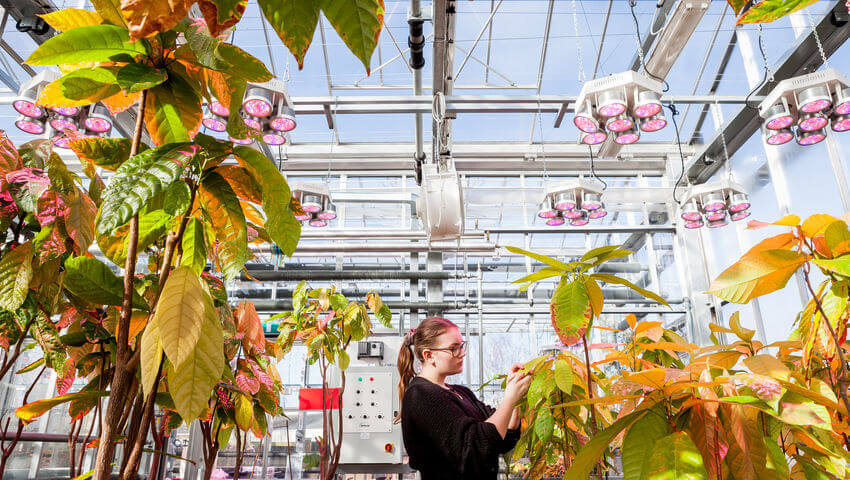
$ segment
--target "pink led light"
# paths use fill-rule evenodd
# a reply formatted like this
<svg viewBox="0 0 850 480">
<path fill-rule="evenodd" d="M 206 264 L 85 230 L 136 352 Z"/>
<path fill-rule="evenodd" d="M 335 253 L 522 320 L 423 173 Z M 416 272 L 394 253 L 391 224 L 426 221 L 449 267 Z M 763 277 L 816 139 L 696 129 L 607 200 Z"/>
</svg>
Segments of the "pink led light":
<svg viewBox="0 0 850 480">
<path fill-rule="evenodd" d="M 808 146 L 816 144 L 825 139 L 825 134 L 821 133 L 807 132 L 798 139 L 798 143 L 803 146 Z"/>
<path fill-rule="evenodd" d="M 203 125 L 207 128 L 214 131 L 218 132 L 222 132 L 226 130 L 226 123 L 218 118 L 210 117 L 205 117 L 202 121 Z"/>
<path fill-rule="evenodd" d="M 726 215 L 726 211 L 717 211 L 706 215 L 706 220 L 711 221 L 715 221 L 723 219 Z"/>
<path fill-rule="evenodd" d="M 717 228 L 722 227 L 728 225 L 728 221 L 724 219 L 723 220 L 713 221 L 709 222 L 708 228 Z"/>
<path fill-rule="evenodd" d="M 583 144 L 590 145 L 597 145 L 603 143 L 607 139 L 607 135 L 604 131 L 599 131 L 595 133 L 590 133 L 583 135 L 581 140 Z"/>
<path fill-rule="evenodd" d="M 264 143 L 268 145 L 275 146 L 282 145 L 286 143 L 286 139 L 283 135 L 276 133 L 265 133 L 262 138 Z"/>
<path fill-rule="evenodd" d="M 546 219 L 554 218 L 558 216 L 558 215 L 557 211 L 553 210 L 548 210 L 545 209 L 538 211 L 538 217 Z"/>
<path fill-rule="evenodd" d="M 639 105 L 635 107 L 634 112 L 635 116 L 640 118 L 644 118 L 652 116 L 657 114 L 661 111 L 662 107 L 659 103 L 648 103 L 647 104 Z"/>
<path fill-rule="evenodd" d="M 574 210 L 563 213 L 564 217 L 570 219 L 574 219 L 582 217 L 583 212 L 580 210 Z"/>
<path fill-rule="evenodd" d="M 636 133 L 621 133 L 614 139 L 615 143 L 622 145 L 627 145 L 635 143 L 639 140 L 639 135 Z"/>
<path fill-rule="evenodd" d="M 324 220 L 332 220 L 336 218 L 337 217 L 336 212 L 330 211 L 323 211 L 317 215 L 318 218 Z"/>
<path fill-rule="evenodd" d="M 265 117 L 271 114 L 272 110 L 272 105 L 266 101 L 262 99 L 254 98 L 256 99 L 251 99 L 243 103 L 243 107 L 244 111 L 250 115 L 257 117 Z"/>
<path fill-rule="evenodd" d="M 64 136 L 59 136 L 53 137 L 52 141 L 55 147 L 67 149 L 69 148 L 70 140 L 68 137 L 63 135 Z"/>
<path fill-rule="evenodd" d="M 555 209 L 561 211 L 570 211 L 576 208 L 576 206 L 575 202 L 567 201 L 559 201 L 561 202 L 556 202 L 554 205 Z"/>
<path fill-rule="evenodd" d="M 239 145 L 249 145 L 253 143 L 253 139 L 249 138 L 241 139 L 236 139 L 230 136 L 230 140 L 235 143 Z"/>
<path fill-rule="evenodd" d="M 282 117 L 276 117 L 271 121 L 270 126 L 274 130 L 286 132 L 293 130 L 296 126 L 296 122 L 290 118 Z"/>
<path fill-rule="evenodd" d="M 595 210 L 588 213 L 588 217 L 591 219 L 597 219 L 605 217 L 607 215 L 607 211 L 603 209 L 597 209 L 599 210 Z"/>
<path fill-rule="evenodd" d="M 751 204 L 747 202 L 743 202 L 739 203 L 733 204 L 729 206 L 729 211 L 732 212 L 740 212 L 746 210 L 750 208 Z"/>
<path fill-rule="evenodd" d="M 50 122 L 51 127 L 60 132 L 64 131 L 65 129 L 69 129 L 74 131 L 78 130 L 77 126 L 73 121 L 62 118 L 52 118 Z"/>
<path fill-rule="evenodd" d="M 595 133 L 599 130 L 598 123 L 593 119 L 588 117 L 582 116 L 575 116 L 574 119 L 574 123 L 577 128 L 583 132 L 593 134 L 591 133 Z"/>
<path fill-rule="evenodd" d="M 770 145 L 780 145 L 784 144 L 788 142 L 794 138 L 793 134 L 789 131 L 780 131 L 769 136 L 767 138 L 766 142 Z"/>
<path fill-rule="evenodd" d="M 244 118 L 244 123 L 249 127 L 253 129 L 259 130 L 261 129 L 261 125 L 259 121 L 255 119 L 249 118 Z"/>
<path fill-rule="evenodd" d="M 301 221 L 306 221 L 311 219 L 313 217 L 309 214 L 305 213 L 303 214 L 297 215 L 295 216 L 296 220 Z"/>
<path fill-rule="evenodd" d="M 681 216 L 681 218 L 685 220 L 691 222 L 698 221 L 702 218 L 699 212 L 683 212 Z"/>
<path fill-rule="evenodd" d="M 84 124 L 87 129 L 93 132 L 99 133 L 108 132 L 112 128 L 112 124 L 107 120 L 102 118 L 89 116 L 85 119 Z"/>
<path fill-rule="evenodd" d="M 835 107 L 834 112 L 837 114 L 841 115 L 850 114 L 850 101 L 846 101 L 844 102 L 839 104 Z"/>
<path fill-rule="evenodd" d="M 33 118 L 37 118 L 43 115 L 43 111 L 41 107 L 38 106 L 34 103 L 28 100 L 17 100 L 13 102 L 13 108 L 18 112 L 29 117 Z"/>
<path fill-rule="evenodd" d="M 692 221 L 685 224 L 684 227 L 687 229 L 696 229 L 700 228 L 704 226 L 704 224 L 702 220 L 698 220 L 696 221 Z"/>
<path fill-rule="evenodd" d="M 213 101 L 210 105 L 210 111 L 218 115 L 225 116 L 225 117 L 229 116 L 229 109 L 217 101 Z"/>
<path fill-rule="evenodd" d="M 582 207 L 584 210 L 591 211 L 598 210 L 602 208 L 602 204 L 600 201 L 592 200 L 586 200 L 582 202 Z"/>
<path fill-rule="evenodd" d="M 571 226 L 583 226 L 588 225 L 589 221 L 588 219 L 583 217 L 579 217 L 571 220 L 570 223 Z"/>
<path fill-rule="evenodd" d="M 829 99 L 818 99 L 807 103 L 801 106 L 800 111 L 804 113 L 813 113 L 821 111 L 829 107 L 831 103 Z"/>
<path fill-rule="evenodd" d="M 630 118 L 626 117 L 622 118 L 613 119 L 607 122 L 606 126 L 609 131 L 616 132 L 622 132 L 631 128 L 634 126 L 634 122 Z"/>
<path fill-rule="evenodd" d="M 708 203 L 704 207 L 705 211 L 708 212 L 716 212 L 724 210 L 726 206 L 722 201 L 716 201 Z"/>
<path fill-rule="evenodd" d="M 327 226 L 328 222 L 325 220 L 318 218 L 317 218 L 310 221 L 309 224 L 312 227 L 323 227 Z"/>
<path fill-rule="evenodd" d="M 741 211 L 732 214 L 730 218 L 734 221 L 739 221 L 750 216 L 752 212 L 746 211 Z"/>
<path fill-rule="evenodd" d="M 613 117 L 622 114 L 626 109 L 626 105 L 622 103 L 610 103 L 599 108 L 598 111 L 599 115 L 606 117 Z"/>
<path fill-rule="evenodd" d="M 641 123 L 640 127 L 642 131 L 647 132 L 655 132 L 660 130 L 666 127 L 667 123 L 665 119 L 661 118 L 657 118 L 655 119 L 651 119 Z"/>
<path fill-rule="evenodd" d="M 79 111 L 79 107 L 52 107 L 51 110 L 61 115 L 67 116 L 71 116 L 76 115 Z"/>
<path fill-rule="evenodd" d="M 44 133 L 44 126 L 42 122 L 22 118 L 15 122 L 16 127 L 25 132 L 30 134 L 37 135 Z"/>
<path fill-rule="evenodd" d="M 850 130 L 850 118 L 846 118 L 839 120 L 833 120 L 832 127 L 833 131 L 840 132 L 844 132 Z"/>
<path fill-rule="evenodd" d="M 829 122 L 826 118 L 822 116 L 815 116 L 801 120 L 799 124 L 799 128 L 804 131 L 812 131 L 820 129 L 824 127 Z"/>
<path fill-rule="evenodd" d="M 767 128 L 773 130 L 779 130 L 787 127 L 791 125 L 794 121 L 793 117 L 789 115 L 785 115 L 771 119 L 766 125 Z"/>
<path fill-rule="evenodd" d="M 565 222 L 564 218 L 560 217 L 555 217 L 547 220 L 546 223 L 549 226 L 559 226 L 564 224 Z"/>
</svg>

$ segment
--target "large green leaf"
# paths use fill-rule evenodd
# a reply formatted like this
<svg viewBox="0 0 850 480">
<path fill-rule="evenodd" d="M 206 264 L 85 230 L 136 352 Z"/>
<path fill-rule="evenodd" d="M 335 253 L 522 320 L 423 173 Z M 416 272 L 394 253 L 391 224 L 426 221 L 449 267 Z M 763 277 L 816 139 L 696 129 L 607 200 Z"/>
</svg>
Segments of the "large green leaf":
<svg viewBox="0 0 850 480">
<path fill-rule="evenodd" d="M 754 23 L 768 23 L 788 15 L 809 6 L 816 2 L 816 0 L 763 0 L 754 5 L 738 18 L 737 24 Z"/>
<path fill-rule="evenodd" d="M 139 215 L 137 251 L 141 252 L 152 245 L 168 231 L 170 222 L 174 218 L 162 210 L 156 210 Z M 102 235 L 97 238 L 98 245 L 104 254 L 117 265 L 123 265 L 129 247 L 129 224 L 125 224 L 106 235 Z"/>
<path fill-rule="evenodd" d="M 119 92 L 120 88 L 116 82 L 116 74 L 118 69 L 114 67 L 94 67 L 77 69 L 48 84 L 41 93 L 38 100 L 39 104 L 48 107 L 60 107 L 83 106 L 98 102 Z"/>
<path fill-rule="evenodd" d="M 511 246 L 506 246 L 507 250 L 513 253 L 524 255 L 561 270 L 565 271 L 572 270 L 571 266 L 553 258 Z"/>
<path fill-rule="evenodd" d="M 155 389 L 156 374 L 158 373 L 162 359 L 163 349 L 157 321 L 153 318 L 146 326 L 141 338 L 140 347 L 140 360 L 141 382 L 144 395 L 147 396 L 151 391 Z"/>
<path fill-rule="evenodd" d="M 578 280 L 570 281 L 566 278 L 563 278 L 554 292 L 551 302 L 551 320 L 554 328 L 559 338 L 564 345 L 571 345 L 576 343 L 583 335 L 588 325 L 589 319 L 586 315 L 589 305 L 589 297 L 584 283 Z"/>
<path fill-rule="evenodd" d="M 196 218 L 191 218 L 187 224 L 182 240 L 182 250 L 181 265 L 187 266 L 198 275 L 204 270 L 207 260 L 207 251 L 205 241 L 204 227 L 203 222 Z"/>
<path fill-rule="evenodd" d="M 181 417 L 189 424 L 202 413 L 206 410 L 213 388 L 221 377 L 225 362 L 223 346 L 224 342 L 222 328 L 210 300 L 204 315 L 202 326 L 199 330 L 200 335 L 194 347 L 189 351 L 185 361 L 178 365 L 169 364 L 168 373 L 169 390 L 172 395 L 177 410 Z"/>
<path fill-rule="evenodd" d="M 131 146 L 131 140 L 124 138 L 112 138 L 87 137 L 70 140 L 70 147 L 79 158 L 111 171 L 116 171 L 120 165 L 126 161 L 129 157 Z"/>
<path fill-rule="evenodd" d="M 302 69 L 305 55 L 311 44 L 319 18 L 319 2 L 315 0 L 258 0 L 259 5 L 269 23 L 296 59 L 300 69 Z"/>
<path fill-rule="evenodd" d="M 133 157 L 120 166 L 104 192 L 97 227 L 98 233 L 104 235 L 124 224 L 144 206 L 150 199 L 161 192 L 180 177 L 198 150 L 197 146 L 183 143 L 165 145 L 159 148 L 147 151 Z"/>
<path fill-rule="evenodd" d="M 227 182 L 221 176 L 214 172 L 209 172 L 204 177 L 199 193 L 205 218 L 210 225 L 218 243 L 217 247 L 218 261 L 227 281 L 236 277 L 242 269 L 248 257 L 246 221 L 237 197 Z"/>
<path fill-rule="evenodd" d="M 655 440 L 645 466 L 644 480 L 705 480 L 709 478 L 703 463 L 702 456 L 686 432 L 676 432 L 662 438 Z"/>
<path fill-rule="evenodd" d="M 48 39 L 35 50 L 25 62 L 31 65 L 55 65 L 92 62 L 131 61 L 134 57 L 147 53 L 144 45 L 140 42 L 131 42 L 127 29 L 111 25 L 95 25 L 76 28 L 60 34 Z"/>
<path fill-rule="evenodd" d="M 830 272 L 838 274 L 838 275 L 850 277 L 850 255 L 846 255 L 835 259 L 826 259 L 814 258 L 813 262 L 824 270 Z"/>
<path fill-rule="evenodd" d="M 30 332 L 38 344 L 42 351 L 46 366 L 54 370 L 59 378 L 65 374 L 66 346 L 60 337 L 57 327 L 48 316 L 39 314 L 36 318 L 34 323 Z"/>
<path fill-rule="evenodd" d="M 565 480 L 587 480 L 593 467 L 609 446 L 612 441 L 619 433 L 628 428 L 635 422 L 648 413 L 645 411 L 638 411 L 629 414 L 621 418 L 605 429 L 594 436 L 578 453 L 563 478 Z"/>
<path fill-rule="evenodd" d="M 247 169 L 260 184 L 262 191 L 263 209 L 267 217 L 265 227 L 272 239 L 286 255 L 291 256 L 294 252 L 300 238 L 301 227 L 289 207 L 291 195 L 290 189 L 283 176 L 271 160 L 256 150 L 246 147 L 241 146 L 233 148 L 233 153 L 240 165 Z"/>
<path fill-rule="evenodd" d="M 371 69 L 370 60 L 373 52 L 377 45 L 383 23 L 384 11 L 384 0 L 319 0 L 323 12 L 325 16 L 352 52 L 361 60 L 369 74 Z"/>
<path fill-rule="evenodd" d="M 157 305 L 155 314 L 151 321 L 157 326 L 163 349 L 170 362 L 178 368 L 191 356 L 200 336 L 207 309 L 212 303 L 199 278 L 190 268 L 183 266 L 178 266 L 170 274 L 163 289 L 160 300 Z"/>
<path fill-rule="evenodd" d="M 556 384 L 560 390 L 568 395 L 571 394 L 574 378 L 573 371 L 568 361 L 562 358 L 555 361 L 554 370 L 554 376 Z"/>
<path fill-rule="evenodd" d="M 6 254 L 0 261 L 0 308 L 12 311 L 18 310 L 26 297 L 29 284 L 33 274 L 32 264 L 33 250 L 32 242 L 27 242 L 18 246 Z"/>
<path fill-rule="evenodd" d="M 109 305 L 118 306 L 122 304 L 123 294 L 123 279 L 114 274 L 106 264 L 93 257 L 74 257 L 65 261 L 65 268 L 64 287 L 72 294 L 96 305 Z M 134 291 L 133 307 L 146 310 L 148 306 L 144 299 Z"/>
<path fill-rule="evenodd" d="M 629 430 L 623 440 L 622 457 L 624 480 L 641 480 L 649 470 L 650 459 L 653 448 L 658 440 L 670 434 L 670 426 L 666 419 L 666 415 L 663 405 L 659 404 L 650 409 L 648 414 L 636 421 Z"/>
<path fill-rule="evenodd" d="M 538 411 L 534 424 L 534 431 L 537 436 L 544 444 L 548 443 L 552 436 L 555 423 L 554 418 L 549 409 L 544 408 Z"/>
<path fill-rule="evenodd" d="M 708 292 L 731 302 L 743 304 L 748 302 L 752 299 L 782 289 L 793 274 L 807 259 L 805 254 L 793 251 L 777 249 L 756 252 L 744 256 L 718 276 L 712 283 Z"/>
<path fill-rule="evenodd" d="M 196 22 L 189 25 L 184 31 L 188 43 L 192 50 L 198 63 L 206 68 L 224 73 L 232 77 L 244 79 L 253 82 L 265 82 L 270 80 L 274 77 L 260 60 L 234 45 L 220 41 L 212 37 L 203 22 Z"/>
<path fill-rule="evenodd" d="M 614 275 L 599 273 L 590 274 L 590 277 L 603 282 L 617 284 L 626 286 L 647 298 L 654 300 L 659 303 L 669 306 L 666 300 L 655 293 L 640 287 L 631 282 Z"/>
<path fill-rule="evenodd" d="M 106 396 L 110 393 L 106 391 L 82 391 L 52 398 L 29 403 L 20 407 L 15 410 L 15 414 L 25 423 L 29 423 L 55 406 L 74 400 L 80 400 L 90 398 L 97 398 Z"/>
<path fill-rule="evenodd" d="M 121 68 L 117 71 L 116 81 L 125 94 L 134 93 L 151 88 L 164 82 L 167 78 L 165 71 L 143 63 L 131 63 Z"/>
<path fill-rule="evenodd" d="M 201 99 L 192 87 L 179 75 L 169 73 L 168 80 L 148 90 L 145 112 L 145 121 L 146 127 L 155 144 L 161 145 L 173 142 L 183 142 L 192 138 L 199 129 L 202 115 Z"/>
</svg>

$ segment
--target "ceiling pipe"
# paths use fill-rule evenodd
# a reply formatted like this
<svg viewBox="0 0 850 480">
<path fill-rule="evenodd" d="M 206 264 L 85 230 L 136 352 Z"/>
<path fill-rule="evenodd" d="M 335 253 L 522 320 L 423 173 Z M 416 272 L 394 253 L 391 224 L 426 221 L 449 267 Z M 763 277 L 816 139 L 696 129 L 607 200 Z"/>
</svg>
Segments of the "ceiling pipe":
<svg viewBox="0 0 850 480">
<path fill-rule="evenodd" d="M 338 270 L 335 264 L 286 264 L 286 271 L 333 271 L 337 272 L 344 271 L 397 271 L 409 268 L 409 265 L 372 263 L 358 263 L 351 269 Z M 648 266 L 639 263 L 625 262 L 611 262 L 597 266 L 594 271 L 600 273 L 639 273 L 648 270 Z M 482 271 L 508 271 L 512 268 L 522 269 L 521 274 L 525 275 L 525 263 L 503 262 L 482 262 Z M 250 264 L 246 266 L 249 274 L 253 276 L 255 272 L 272 271 L 272 265 Z M 462 264 L 444 263 L 443 269 L 448 271 L 461 270 L 465 269 Z M 478 263 L 469 263 L 467 268 L 474 268 Z M 503 257 L 503 261 L 511 259 Z"/>
<path fill-rule="evenodd" d="M 400 301 L 387 301 L 383 303 L 393 309 L 426 310 L 436 310 L 457 312 L 476 313 L 478 309 L 477 302 L 469 301 L 420 302 Z M 537 307 L 529 307 L 526 301 L 518 301 L 514 302 L 502 300 L 501 302 L 487 304 L 492 308 L 484 308 L 484 314 L 550 314 L 549 306 Z M 662 306 L 628 306 L 626 307 L 612 307 L 603 309 L 602 314 L 680 314 L 685 312 L 685 308 L 669 308 Z M 255 300 L 254 305 L 258 311 L 262 312 L 291 310 L 293 302 L 286 300 Z"/>
<path fill-rule="evenodd" d="M 462 272 L 438 272 L 416 271 L 369 271 L 365 270 L 357 271 L 299 271 L 280 270 L 276 271 L 257 271 L 249 273 L 250 277 L 242 274 L 240 280 L 251 280 L 250 276 L 259 281 L 299 281 L 307 279 L 314 281 L 329 280 L 420 280 L 424 279 L 431 280 L 446 280 L 465 277 Z"/>
</svg>

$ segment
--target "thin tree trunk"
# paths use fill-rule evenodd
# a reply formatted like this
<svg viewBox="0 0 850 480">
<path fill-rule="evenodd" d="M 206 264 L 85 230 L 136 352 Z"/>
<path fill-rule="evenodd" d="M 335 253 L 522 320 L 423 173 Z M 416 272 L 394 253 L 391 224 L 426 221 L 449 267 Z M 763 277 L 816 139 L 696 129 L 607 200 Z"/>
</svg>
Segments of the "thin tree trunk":
<svg viewBox="0 0 850 480">
<path fill-rule="evenodd" d="M 111 474 L 115 451 L 114 437 L 118 432 L 117 428 L 121 418 L 126 395 L 133 377 L 133 370 L 125 367 L 129 357 L 129 332 L 134 288 L 135 266 L 137 259 L 138 229 L 138 214 L 129 221 L 128 246 L 124 272 L 122 309 L 117 328 L 117 348 L 114 371 L 110 389 L 110 396 L 101 430 L 100 441 L 95 464 L 94 480 L 108 480 Z M 147 91 L 143 90 L 141 94 L 136 124 L 130 150 L 130 156 L 137 155 L 140 144 L 146 104 Z"/>
<path fill-rule="evenodd" d="M 242 440 L 242 436 L 241 432 L 237 428 L 236 434 L 236 438 L 237 442 L 236 449 L 235 465 L 234 469 L 233 480 L 237 480 L 239 479 L 242 461 L 243 454 L 244 454 L 243 450 L 244 446 Z"/>
</svg>

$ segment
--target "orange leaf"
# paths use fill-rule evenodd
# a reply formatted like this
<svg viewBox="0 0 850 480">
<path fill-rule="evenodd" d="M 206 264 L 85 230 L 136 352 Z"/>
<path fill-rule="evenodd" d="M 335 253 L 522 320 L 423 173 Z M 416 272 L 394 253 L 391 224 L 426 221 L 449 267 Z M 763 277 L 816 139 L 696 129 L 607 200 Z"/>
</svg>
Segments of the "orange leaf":
<svg viewBox="0 0 850 480">
<path fill-rule="evenodd" d="M 796 238 L 790 231 L 773 237 L 768 238 L 760 242 L 751 248 L 744 256 L 762 251 L 777 249 L 790 250 L 796 243 Z"/>
<path fill-rule="evenodd" d="M 259 316 L 253 303 L 249 302 L 243 302 L 237 308 L 236 314 L 238 319 L 237 332 L 243 334 L 242 342 L 245 349 L 249 351 L 255 350 L 261 352 L 265 352 L 265 336 Z"/>
<path fill-rule="evenodd" d="M 763 228 L 767 226 L 773 225 L 784 226 L 797 226 L 800 224 L 800 220 L 799 216 L 795 215 L 788 215 L 776 221 L 771 223 L 754 220 L 749 221 L 747 225 L 747 229 L 754 230 Z"/>
<path fill-rule="evenodd" d="M 635 329 L 637 324 L 637 320 L 636 315 L 632 314 L 628 314 L 626 317 L 626 320 L 629 325 L 633 330 Z"/>
<path fill-rule="evenodd" d="M 649 321 L 643 321 L 638 324 L 634 328 L 636 336 L 645 331 L 649 329 L 661 326 L 662 324 L 661 322 Z"/>
<path fill-rule="evenodd" d="M 119 92 L 100 101 L 107 107 L 107 108 L 113 116 L 127 110 L 138 102 L 141 96 L 141 91 L 127 95 L 122 91 Z"/>
<path fill-rule="evenodd" d="M 777 249 L 772 249 L 745 255 L 737 262 L 721 273 L 719 277 L 712 282 L 708 292 L 731 302 L 743 304 L 748 302 L 752 299 L 782 289 L 795 271 L 809 258 L 803 253 Z"/>
<path fill-rule="evenodd" d="M 260 227 L 264 227 L 265 221 L 262 215 L 256 207 L 252 204 L 242 200 L 239 201 L 246 219 L 255 225 Z"/>
<path fill-rule="evenodd" d="M 217 37 L 225 30 L 235 25 L 241 18 L 245 10 L 247 4 L 247 0 L 239 0 L 236 2 L 217 2 L 210 0 L 198 0 L 198 5 L 206 21 L 208 27 L 212 36 Z M 233 4 L 232 10 L 222 11 L 221 5 L 226 4 Z"/>
<path fill-rule="evenodd" d="M 189 9 L 194 2 L 193 0 L 122 0 L 121 5 L 121 13 L 127 22 L 131 41 L 136 41 L 142 38 L 146 38 L 173 28 L 187 15 Z"/>
<path fill-rule="evenodd" d="M 840 219 L 827 214 L 815 214 L 806 219 L 801 226 L 802 231 L 805 236 L 810 237 L 823 233 L 829 225 L 839 220 Z"/>
<path fill-rule="evenodd" d="M 659 389 L 664 386 L 666 375 L 666 370 L 663 368 L 655 368 L 624 376 L 627 380 L 647 386 Z"/>
</svg>

